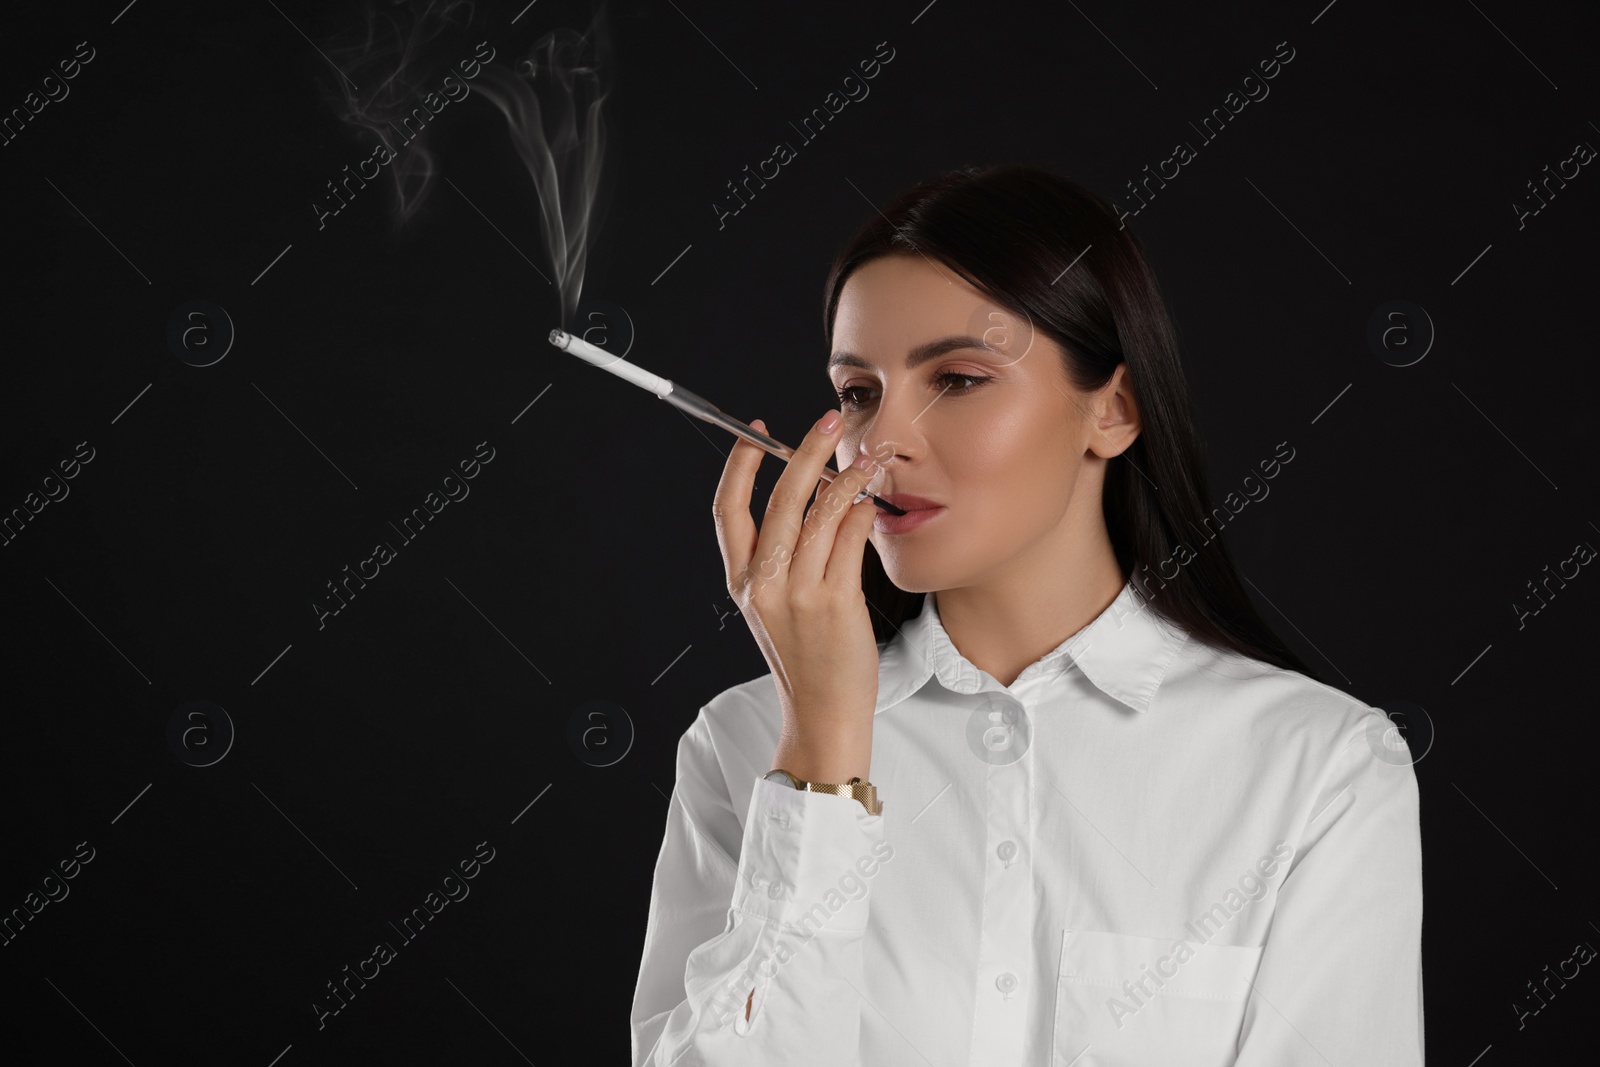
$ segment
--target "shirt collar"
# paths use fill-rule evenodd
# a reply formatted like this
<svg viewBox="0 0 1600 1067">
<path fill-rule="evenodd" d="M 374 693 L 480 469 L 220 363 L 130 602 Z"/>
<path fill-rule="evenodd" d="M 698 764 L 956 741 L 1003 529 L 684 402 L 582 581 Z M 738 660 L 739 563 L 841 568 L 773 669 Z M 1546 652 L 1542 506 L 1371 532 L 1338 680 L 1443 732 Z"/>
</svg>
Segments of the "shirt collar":
<svg viewBox="0 0 1600 1067">
<path fill-rule="evenodd" d="M 1005 691 L 1044 675 L 1054 678 L 1076 668 L 1099 689 L 1136 712 L 1147 711 L 1177 651 L 1188 635 L 1158 614 L 1129 580 L 1112 602 L 1095 619 L 1025 669 L 1009 688 L 971 663 L 955 647 L 939 618 L 934 592 L 925 593 L 920 614 L 907 621 L 880 654 L 879 692 L 875 715 L 916 693 L 934 676 L 951 692 Z"/>
</svg>

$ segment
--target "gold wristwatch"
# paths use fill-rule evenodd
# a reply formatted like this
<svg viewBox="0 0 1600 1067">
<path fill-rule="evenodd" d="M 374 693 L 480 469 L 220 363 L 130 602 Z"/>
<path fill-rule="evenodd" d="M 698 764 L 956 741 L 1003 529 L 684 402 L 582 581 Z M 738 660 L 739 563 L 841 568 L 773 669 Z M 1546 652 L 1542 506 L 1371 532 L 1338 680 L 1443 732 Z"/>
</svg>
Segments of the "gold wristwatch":
<svg viewBox="0 0 1600 1067">
<path fill-rule="evenodd" d="M 828 784 L 803 781 L 781 768 L 776 768 L 763 775 L 763 779 L 789 785 L 798 790 L 852 797 L 861 802 L 869 815 L 881 815 L 882 805 L 878 800 L 875 786 L 859 777 L 854 777 L 846 784 Z"/>
</svg>

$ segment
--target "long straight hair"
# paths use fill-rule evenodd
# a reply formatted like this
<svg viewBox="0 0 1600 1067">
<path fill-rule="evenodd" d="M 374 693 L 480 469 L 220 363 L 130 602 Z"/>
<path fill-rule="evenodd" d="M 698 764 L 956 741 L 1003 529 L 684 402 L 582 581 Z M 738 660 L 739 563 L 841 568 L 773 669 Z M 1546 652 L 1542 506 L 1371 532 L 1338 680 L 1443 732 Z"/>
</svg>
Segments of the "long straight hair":
<svg viewBox="0 0 1600 1067">
<path fill-rule="evenodd" d="M 1140 242 L 1105 199 L 1071 180 L 1035 166 L 1015 164 L 947 171 L 911 187 L 871 217 L 836 257 L 825 284 L 824 329 L 831 348 L 837 307 L 845 283 L 858 267 L 881 256 L 921 254 L 945 264 L 994 302 L 1023 318 L 1062 349 L 1067 376 L 1082 392 L 1100 389 L 1123 362 L 1139 408 L 1141 431 L 1131 445 L 1107 464 L 1101 503 L 1108 531 L 1124 580 L 1132 580 L 1149 608 L 1201 641 L 1273 665 L 1318 678 L 1264 623 L 1244 590 L 1220 531 L 1232 513 L 1210 503 L 1202 444 L 1195 427 L 1171 315 Z M 880 646 L 921 610 L 923 594 L 903 591 L 891 582 L 873 545 L 867 542 L 861 580 Z"/>
</svg>

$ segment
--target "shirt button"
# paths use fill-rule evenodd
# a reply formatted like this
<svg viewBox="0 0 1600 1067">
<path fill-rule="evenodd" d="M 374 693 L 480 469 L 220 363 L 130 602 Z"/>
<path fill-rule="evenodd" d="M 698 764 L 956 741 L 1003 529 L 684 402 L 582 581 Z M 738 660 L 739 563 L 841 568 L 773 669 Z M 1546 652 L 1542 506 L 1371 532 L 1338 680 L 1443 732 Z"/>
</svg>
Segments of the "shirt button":
<svg viewBox="0 0 1600 1067">
<path fill-rule="evenodd" d="M 1017 853 L 1017 848 L 1013 841 L 1008 840 L 1001 843 L 997 849 L 997 854 L 1002 861 L 1008 866 Z"/>
<path fill-rule="evenodd" d="M 1018 980 L 1014 974 L 1010 972 L 1004 972 L 997 977 L 996 985 L 1003 993 L 1008 994 L 1015 990 L 1018 984 Z"/>
<path fill-rule="evenodd" d="M 782 897 L 783 891 L 781 884 L 774 882 L 768 885 L 768 893 L 770 898 L 775 899 Z"/>
<path fill-rule="evenodd" d="M 965 732 L 969 749 L 977 759 L 992 766 L 1007 766 L 1020 760 L 1029 748 L 1031 737 L 1031 725 L 1029 713 L 1023 705 L 1014 699 L 999 693 L 990 693 L 970 714 Z"/>
</svg>

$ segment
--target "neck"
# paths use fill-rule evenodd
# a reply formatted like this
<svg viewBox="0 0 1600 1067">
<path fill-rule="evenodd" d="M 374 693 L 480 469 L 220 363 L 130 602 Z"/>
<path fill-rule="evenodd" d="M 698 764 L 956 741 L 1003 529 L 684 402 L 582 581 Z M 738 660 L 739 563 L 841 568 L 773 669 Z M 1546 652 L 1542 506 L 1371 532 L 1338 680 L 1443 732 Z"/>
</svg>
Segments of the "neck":
<svg viewBox="0 0 1600 1067">
<path fill-rule="evenodd" d="M 1111 604 L 1125 583 L 1096 500 L 1093 514 L 1073 523 L 1070 514 L 1055 531 L 997 570 L 975 582 L 937 591 L 934 598 L 940 621 L 955 647 L 971 663 L 1008 687 L 1022 671 L 1090 623 Z"/>
</svg>

